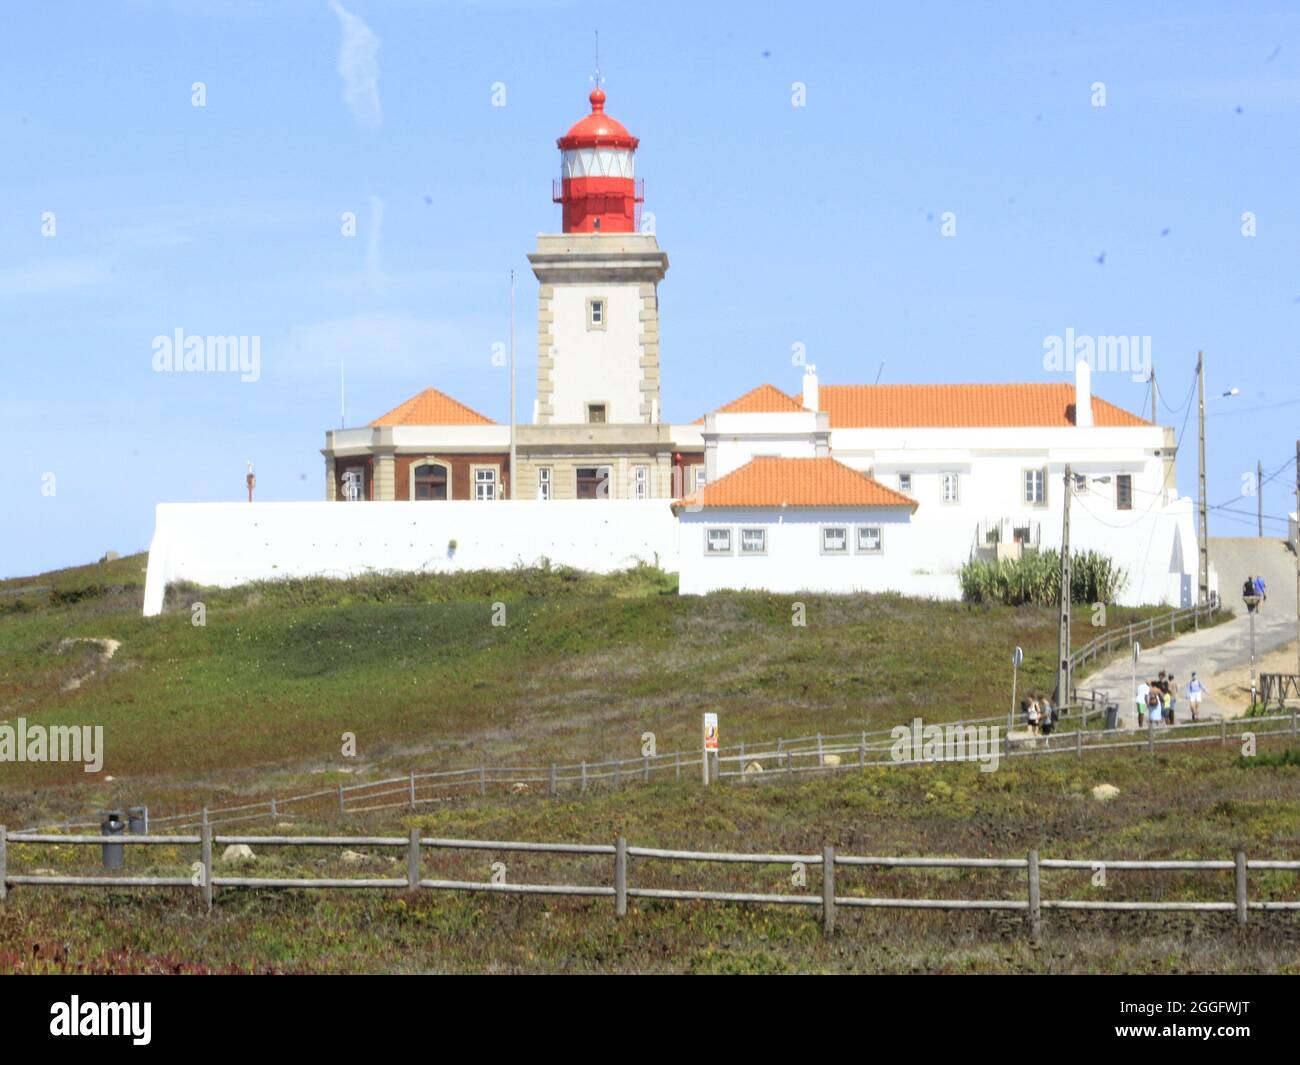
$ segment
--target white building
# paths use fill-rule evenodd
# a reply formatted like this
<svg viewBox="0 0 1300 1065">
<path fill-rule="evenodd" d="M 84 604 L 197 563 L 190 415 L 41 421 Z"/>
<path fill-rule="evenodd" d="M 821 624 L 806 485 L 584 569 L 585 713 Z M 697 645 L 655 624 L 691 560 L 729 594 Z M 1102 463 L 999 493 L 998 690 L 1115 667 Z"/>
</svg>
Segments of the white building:
<svg viewBox="0 0 1300 1065">
<path fill-rule="evenodd" d="M 637 138 L 604 111 L 605 93 L 598 86 L 589 97 L 591 110 L 559 139 L 561 174 L 552 196 L 562 207 L 562 233 L 540 234 L 528 259 L 538 282 L 536 403 L 530 423 L 498 422 L 430 386 L 366 425 L 329 431 L 324 448 L 327 504 L 160 505 L 149 565 L 145 613 L 159 612 L 169 580 L 227 583 L 313 573 L 340 575 L 383 569 L 451 570 L 550 561 L 597 571 L 642 561 L 680 570 L 683 593 L 729 588 L 844 591 L 879 590 L 957 598 L 959 569 L 973 557 L 1004 557 L 1061 544 L 1065 469 L 1072 470 L 1071 545 L 1106 553 L 1130 575 L 1121 602 L 1190 604 L 1196 593 L 1197 544 L 1190 500 L 1176 498 L 1173 432 L 1091 396 L 1089 364 L 1079 363 L 1074 384 L 820 385 L 811 366 L 797 395 L 763 384 L 695 422 L 671 422 L 661 409 L 660 291 L 669 257 L 640 225 L 641 182 L 635 176 Z"/>
<path fill-rule="evenodd" d="M 916 511 L 889 539 L 907 538 L 889 565 L 873 569 L 827 566 L 820 539 L 773 541 L 766 555 L 752 557 L 743 572 L 723 554 L 711 554 L 700 544 L 719 493 L 698 496 L 702 513 L 679 513 L 684 593 L 724 587 L 787 588 L 802 565 L 809 590 L 850 591 L 865 587 L 959 597 L 958 571 L 971 558 L 1015 558 L 1028 549 L 1059 549 L 1062 539 L 1066 467 L 1071 470 L 1071 549 L 1107 554 L 1128 573 L 1120 602 L 1189 605 L 1195 599 L 1197 558 L 1193 504 L 1175 491 L 1173 433 L 1091 395 L 1090 365 L 1077 363 L 1075 384 L 820 385 L 814 366 L 806 368 L 801 395 L 787 395 L 771 385 L 761 386 L 704 419 L 703 436 L 707 482 L 715 487 L 764 458 L 831 458 L 914 502 Z M 770 495 L 768 505 L 778 508 L 784 500 Z"/>
</svg>

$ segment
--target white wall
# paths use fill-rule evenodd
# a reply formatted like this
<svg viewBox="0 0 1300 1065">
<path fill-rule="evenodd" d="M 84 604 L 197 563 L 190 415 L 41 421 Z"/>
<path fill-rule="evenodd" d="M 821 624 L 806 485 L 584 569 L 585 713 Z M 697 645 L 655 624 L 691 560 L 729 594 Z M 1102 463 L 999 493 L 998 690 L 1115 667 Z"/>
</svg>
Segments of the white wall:
<svg viewBox="0 0 1300 1065">
<path fill-rule="evenodd" d="M 647 419 L 640 413 L 642 376 L 640 336 L 642 329 L 640 314 L 643 306 L 639 283 L 555 283 L 551 308 L 554 318 L 551 328 L 553 368 L 552 423 L 586 423 L 588 403 L 606 403 L 608 423 L 643 423 Z M 587 299 L 598 298 L 605 300 L 605 329 L 587 328 Z"/>
<path fill-rule="evenodd" d="M 752 589 L 786 593 L 806 591 L 834 593 L 895 591 L 906 595 L 950 599 L 961 597 L 956 576 L 928 573 L 926 554 L 910 526 L 908 508 L 774 508 L 752 509 L 711 508 L 682 512 L 679 522 L 680 541 L 679 560 L 681 594 L 702 594 L 721 589 Z M 821 549 L 821 528 L 828 525 L 847 526 L 850 531 L 850 552 L 846 555 L 825 555 Z M 854 527 L 860 524 L 882 526 L 882 551 L 878 554 L 858 554 Z M 767 529 L 767 554 L 760 557 L 740 554 L 740 529 L 758 527 Z M 732 529 L 732 554 L 723 556 L 705 554 L 706 530 L 719 527 Z"/>
<path fill-rule="evenodd" d="M 440 571 L 505 568 L 547 560 L 601 573 L 646 561 L 670 571 L 677 568 L 677 528 L 668 500 L 547 501 L 521 500 L 487 503 L 470 501 L 333 503 L 327 502 L 159 504 L 148 563 L 144 615 L 160 614 L 165 588 L 172 581 L 185 580 L 205 585 L 230 586 L 248 581 L 317 575 L 343 577 L 374 571 Z M 458 543 L 454 553 L 447 548 L 453 538 Z"/>
</svg>

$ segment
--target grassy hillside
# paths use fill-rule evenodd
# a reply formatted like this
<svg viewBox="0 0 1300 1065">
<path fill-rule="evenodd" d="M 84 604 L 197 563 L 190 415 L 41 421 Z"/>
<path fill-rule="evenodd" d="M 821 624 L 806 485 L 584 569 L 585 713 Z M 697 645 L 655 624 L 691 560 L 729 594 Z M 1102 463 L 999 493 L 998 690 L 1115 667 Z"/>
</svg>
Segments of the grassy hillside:
<svg viewBox="0 0 1300 1065">
<path fill-rule="evenodd" d="M 321 771 L 502 764 L 637 756 L 642 732 L 654 731 L 662 751 L 695 745 L 702 710 L 720 711 L 726 743 L 890 726 L 918 714 L 930 720 L 1000 713 L 1009 703 L 1009 655 L 1017 643 L 1027 652 L 1021 683 L 1052 687 L 1057 622 L 1052 609 L 920 602 L 892 596 L 843 597 L 721 593 L 699 599 L 678 597 L 673 577 L 647 567 L 602 577 L 549 568 L 442 576 L 388 576 L 262 584 L 230 590 L 172 588 L 163 618 L 140 617 L 145 556 L 0 584 L 0 718 L 104 725 L 107 756 L 104 773 L 91 779 L 74 765 L 6 765 L 0 812 L 18 821 L 129 801 L 190 805 L 228 794 L 321 781 Z M 356 734 L 360 757 L 346 763 L 339 753 L 343 732 Z M 86 638 L 111 638 L 121 645 L 109 660 Z M 1118 626 L 1145 612 L 1113 609 L 1109 621 Z M 1082 611 L 1075 624 L 1080 643 L 1094 633 Z M 792 625 L 795 603 L 802 603 L 806 625 Z M 207 624 L 191 623 L 201 602 Z"/>
<path fill-rule="evenodd" d="M 224 890 L 209 916 L 192 890 L 102 891 L 17 888 L 0 908 L 0 973 L 13 971 L 606 972 L 1300 972 L 1300 914 L 1252 913 L 1246 930 L 1230 914 L 1045 912 L 1042 945 L 1030 946 L 1019 914 L 841 911 L 836 937 L 824 941 L 815 910 L 633 900 L 628 918 L 615 919 L 610 901 L 435 893 Z M 797 783 L 778 781 L 710 788 L 671 783 L 552 801 L 532 796 L 448 804 L 425 815 L 347 823 L 343 831 L 404 835 L 409 823 L 440 836 L 608 842 L 620 831 L 639 846 L 811 853 L 830 841 L 847 854 L 1017 856 L 1036 846 L 1047 856 L 1091 859 L 1229 857 L 1239 846 L 1255 857 L 1294 858 L 1300 834 L 1300 766 L 1243 761 L 1213 747 L 1148 758 L 1130 754 L 1020 761 L 984 775 L 971 764 L 859 771 Z M 1024 873 L 977 870 L 841 870 L 840 894 L 1023 899 Z M 1106 888 L 1093 887 L 1089 872 L 1045 871 L 1044 898 L 1229 900 L 1231 873 L 1110 872 Z M 608 859 L 446 851 L 426 858 L 424 876 L 486 881 L 491 861 L 504 860 L 510 882 L 611 883 Z M 806 889 L 793 888 L 788 866 L 686 866 L 633 859 L 632 885 L 784 892 L 820 890 L 814 867 Z M 402 876 L 402 859 L 371 848 L 361 866 L 342 863 L 337 850 L 256 848 L 256 876 Z M 11 846 L 11 871 L 92 869 L 96 855 L 84 848 Z M 148 848 L 130 852 L 130 871 L 187 876 L 195 849 Z M 1251 898 L 1300 899 L 1300 884 L 1292 873 L 1251 872 Z M 1121 789 L 1110 803 L 1093 800 L 1090 788 L 1105 781 Z M 339 823 L 296 823 L 295 831 L 339 831 Z"/>
</svg>

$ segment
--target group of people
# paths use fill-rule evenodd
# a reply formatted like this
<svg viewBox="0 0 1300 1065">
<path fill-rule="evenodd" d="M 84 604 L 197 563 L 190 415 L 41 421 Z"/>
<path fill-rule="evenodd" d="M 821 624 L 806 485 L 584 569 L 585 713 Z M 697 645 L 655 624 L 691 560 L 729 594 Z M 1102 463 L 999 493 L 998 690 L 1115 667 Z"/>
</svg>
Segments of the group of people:
<svg viewBox="0 0 1300 1065">
<path fill-rule="evenodd" d="M 1050 736 L 1058 720 L 1059 712 L 1057 708 L 1052 706 L 1050 700 L 1044 693 L 1034 691 L 1028 694 L 1021 702 L 1022 716 L 1030 732 L 1039 735 Z"/>
<path fill-rule="evenodd" d="M 1178 700 L 1178 685 L 1174 674 L 1160 671 L 1158 678 L 1138 683 L 1134 696 L 1138 727 L 1145 727 L 1148 717 L 1153 725 L 1175 725 Z M 1192 722 L 1198 721 L 1202 698 L 1207 689 L 1198 677 L 1194 671 L 1186 689 Z"/>
</svg>

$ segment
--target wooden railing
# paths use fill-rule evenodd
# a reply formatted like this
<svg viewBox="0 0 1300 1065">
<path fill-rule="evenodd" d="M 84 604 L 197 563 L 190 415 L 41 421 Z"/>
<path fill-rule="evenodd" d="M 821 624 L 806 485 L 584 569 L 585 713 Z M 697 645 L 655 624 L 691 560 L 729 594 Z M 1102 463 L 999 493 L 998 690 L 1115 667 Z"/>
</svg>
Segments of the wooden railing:
<svg viewBox="0 0 1300 1065">
<path fill-rule="evenodd" d="M 1229 860 L 1146 860 L 1048 859 L 1031 849 L 1024 858 L 987 858 L 843 855 L 831 843 L 810 854 L 711 852 L 633 846 L 620 834 L 612 844 L 476 840 L 424 837 L 413 827 L 406 837 L 215 835 L 208 825 L 197 835 L 83 836 L 8 832 L 0 825 L 0 901 L 11 888 L 79 887 L 105 889 L 175 887 L 197 890 L 210 910 L 219 889 L 421 890 L 612 898 L 616 916 L 626 916 L 630 898 L 794 906 L 820 909 L 824 931 L 832 933 L 839 909 L 929 909 L 949 911 L 1009 911 L 1025 913 L 1029 934 L 1039 936 L 1043 910 L 1235 912 L 1239 924 L 1244 925 L 1250 912 L 1300 911 L 1300 899 L 1276 897 L 1249 899 L 1249 871 L 1300 871 L 1300 860 L 1250 859 L 1240 850 Z M 357 847 L 402 850 L 407 858 L 404 877 L 278 877 L 216 876 L 212 858 L 215 846 L 240 844 L 262 847 Z M 141 846 L 198 847 L 199 858 L 185 876 L 100 876 L 16 873 L 8 868 L 14 848 L 45 844 L 65 846 Z M 1144 870 L 1232 872 L 1234 889 L 1229 899 L 1115 900 L 1069 897 L 1043 898 L 1042 873 L 1046 870 L 1085 872 L 1093 879 L 1098 871 Z M 870 868 L 996 870 L 1024 873 L 1024 889 L 1017 897 L 947 898 L 872 895 L 849 890 L 838 874 Z M 425 860 L 437 862 L 439 853 L 464 850 L 599 858 L 610 862 L 609 882 L 596 884 L 506 882 L 501 863 L 493 863 L 489 880 L 466 880 L 425 876 Z M 804 891 L 752 892 L 634 886 L 629 875 L 635 858 L 638 863 L 666 862 L 688 865 L 728 863 L 781 867 L 780 878 Z M 803 872 L 821 866 L 820 892 Z"/>
</svg>

